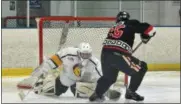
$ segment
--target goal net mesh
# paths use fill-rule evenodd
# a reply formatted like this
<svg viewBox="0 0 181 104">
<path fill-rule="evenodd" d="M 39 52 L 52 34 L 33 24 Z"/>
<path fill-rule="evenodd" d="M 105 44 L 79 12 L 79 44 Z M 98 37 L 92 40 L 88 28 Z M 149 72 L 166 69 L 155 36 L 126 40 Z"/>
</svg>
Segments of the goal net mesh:
<svg viewBox="0 0 181 104">
<path fill-rule="evenodd" d="M 39 38 L 39 62 L 40 64 L 43 60 L 43 57 L 46 56 L 50 56 L 55 53 L 59 50 L 59 46 L 61 48 L 72 46 L 70 47 L 79 45 L 79 43 L 84 42 L 88 42 L 91 46 L 93 50 L 93 55 L 95 55 L 99 60 L 103 41 L 106 37 L 110 27 L 112 27 L 115 23 L 115 18 L 109 17 L 44 17 L 42 18 L 38 18 L 36 19 L 37 23 Z M 123 80 L 126 80 L 124 77 Z"/>
</svg>

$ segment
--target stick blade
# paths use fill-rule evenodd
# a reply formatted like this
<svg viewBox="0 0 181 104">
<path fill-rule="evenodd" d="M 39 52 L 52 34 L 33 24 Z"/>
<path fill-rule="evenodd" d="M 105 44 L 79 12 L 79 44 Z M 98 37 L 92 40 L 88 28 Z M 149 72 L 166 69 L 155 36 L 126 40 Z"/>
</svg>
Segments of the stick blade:
<svg viewBox="0 0 181 104">
<path fill-rule="evenodd" d="M 25 97 L 25 95 L 23 91 L 21 89 L 20 92 L 18 94 L 21 100 L 23 101 Z"/>
</svg>

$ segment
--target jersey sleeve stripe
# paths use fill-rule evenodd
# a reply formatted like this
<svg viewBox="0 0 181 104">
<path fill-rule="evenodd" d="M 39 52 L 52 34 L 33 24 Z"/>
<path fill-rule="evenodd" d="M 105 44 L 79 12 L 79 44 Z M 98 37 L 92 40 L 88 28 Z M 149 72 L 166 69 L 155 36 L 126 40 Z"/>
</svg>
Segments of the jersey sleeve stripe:
<svg viewBox="0 0 181 104">
<path fill-rule="evenodd" d="M 53 55 L 51 58 L 52 62 L 54 62 L 54 63 L 57 67 L 61 65 L 62 64 L 62 60 L 60 59 L 58 55 Z"/>
<path fill-rule="evenodd" d="M 124 60 L 125 60 L 128 65 L 132 65 L 131 64 L 128 58 L 126 58 L 123 54 L 122 56 Z"/>
<path fill-rule="evenodd" d="M 98 68 L 95 68 L 95 69 L 97 72 L 99 76 L 101 76 L 100 72 L 96 69 Z"/>
<path fill-rule="evenodd" d="M 101 75 L 97 68 L 97 64 L 92 60 L 90 59 L 91 62 L 95 65 L 95 69 L 99 76 L 101 76 Z"/>
<path fill-rule="evenodd" d="M 66 57 L 67 56 L 73 56 L 77 57 L 77 55 L 71 54 L 67 54 L 59 58 L 61 59 Z"/>
<path fill-rule="evenodd" d="M 58 67 L 52 59 L 50 59 L 49 61 L 48 59 L 48 64 L 54 69 L 56 69 Z"/>
<path fill-rule="evenodd" d="M 149 26 L 148 28 L 144 33 L 144 34 L 149 35 L 149 33 L 153 30 L 153 26 Z"/>
<path fill-rule="evenodd" d="M 90 59 L 91 63 L 92 62 L 96 67 L 97 65 L 94 61 Z"/>
</svg>

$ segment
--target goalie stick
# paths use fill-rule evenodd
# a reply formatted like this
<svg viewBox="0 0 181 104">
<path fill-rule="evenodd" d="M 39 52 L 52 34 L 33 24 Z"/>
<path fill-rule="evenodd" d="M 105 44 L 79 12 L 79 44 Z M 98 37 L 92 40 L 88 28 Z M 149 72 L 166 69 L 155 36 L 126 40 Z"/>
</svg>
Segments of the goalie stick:
<svg viewBox="0 0 181 104">
<path fill-rule="evenodd" d="M 143 42 L 142 41 L 133 49 L 132 54 L 135 53 L 136 50 L 141 46 Z M 125 83 L 125 87 L 127 88 L 128 87 L 128 83 Z M 128 76 L 126 74 L 127 79 L 128 81 Z"/>
<path fill-rule="evenodd" d="M 58 51 L 61 49 L 63 45 L 66 41 L 68 33 L 69 28 L 69 24 L 70 23 L 66 22 L 64 28 L 63 26 L 61 37 L 60 35 L 60 40 L 58 48 L 57 52 Z M 35 83 L 27 93 L 26 95 L 21 88 L 20 90 L 19 88 L 19 93 L 18 94 L 21 100 L 24 100 L 27 95 L 32 91 L 36 83 L 37 82 L 38 82 L 41 77 L 39 77 Z M 38 19 L 40 18 L 36 18 L 36 21 L 40 20 Z M 35 70 L 37 69 L 36 67 Z"/>
<path fill-rule="evenodd" d="M 37 80 L 31 88 L 32 89 L 28 89 L 30 90 L 25 94 L 22 89 L 19 89 L 19 93 L 18 94 L 21 100 L 23 101 L 28 94 L 32 91 L 33 91 L 34 87 L 35 87 L 37 82 L 42 78 L 43 78 L 43 73 L 40 77 L 39 76 Z"/>
<path fill-rule="evenodd" d="M 62 35 L 61 35 L 59 44 L 57 52 L 58 51 L 62 48 L 63 45 L 66 41 L 69 29 L 69 24 L 70 23 L 66 22 L 62 30 Z"/>
</svg>

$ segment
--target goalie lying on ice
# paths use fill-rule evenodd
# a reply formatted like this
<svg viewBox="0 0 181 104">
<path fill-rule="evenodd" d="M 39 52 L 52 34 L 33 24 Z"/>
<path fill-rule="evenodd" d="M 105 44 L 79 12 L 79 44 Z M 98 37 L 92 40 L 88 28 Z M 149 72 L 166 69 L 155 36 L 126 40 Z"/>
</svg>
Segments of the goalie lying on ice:
<svg viewBox="0 0 181 104">
<path fill-rule="evenodd" d="M 49 58 L 44 59 L 43 63 L 37 68 L 33 71 L 32 75 L 29 78 L 25 79 L 18 84 L 19 87 L 24 85 L 25 87 L 25 82 L 30 82 L 32 83 L 28 83 L 33 87 L 35 93 L 37 94 L 50 95 L 54 95 L 58 96 L 66 92 L 70 86 L 70 88 L 74 96 L 78 97 L 89 97 L 93 92 L 95 88 L 97 80 L 101 75 L 102 74 L 101 70 L 101 66 L 100 62 L 96 57 L 92 56 L 92 51 L 91 46 L 87 43 L 82 43 L 77 47 L 70 47 L 62 49 L 54 55 Z"/>
</svg>

